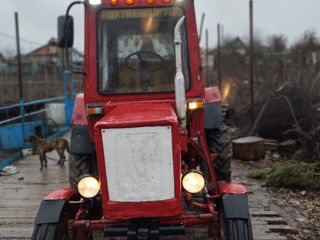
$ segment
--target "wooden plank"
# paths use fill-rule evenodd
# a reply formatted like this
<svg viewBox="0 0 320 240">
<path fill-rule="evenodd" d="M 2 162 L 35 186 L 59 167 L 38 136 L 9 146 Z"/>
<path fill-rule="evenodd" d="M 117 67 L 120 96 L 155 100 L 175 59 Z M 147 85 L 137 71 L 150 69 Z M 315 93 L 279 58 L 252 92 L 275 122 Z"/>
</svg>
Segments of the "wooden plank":
<svg viewBox="0 0 320 240">
<path fill-rule="evenodd" d="M 250 215 L 252 216 L 267 217 L 271 217 L 273 216 L 277 217 L 280 215 L 276 212 L 272 211 L 266 211 L 263 210 L 259 211 L 250 211 Z"/>
</svg>

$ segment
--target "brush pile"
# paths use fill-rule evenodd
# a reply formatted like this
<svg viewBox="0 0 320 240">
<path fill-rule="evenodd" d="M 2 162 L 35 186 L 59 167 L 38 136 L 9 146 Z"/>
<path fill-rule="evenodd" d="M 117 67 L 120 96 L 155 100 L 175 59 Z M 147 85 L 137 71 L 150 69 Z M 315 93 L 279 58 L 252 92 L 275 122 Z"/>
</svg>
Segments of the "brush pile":
<svg viewBox="0 0 320 240">
<path fill-rule="evenodd" d="M 299 163 L 291 161 L 287 161 L 283 162 L 277 163 L 270 169 L 253 170 L 246 175 L 251 178 L 263 179 L 266 186 L 283 187 L 290 187 L 306 189 L 320 189 L 320 162 L 314 163 Z"/>
</svg>

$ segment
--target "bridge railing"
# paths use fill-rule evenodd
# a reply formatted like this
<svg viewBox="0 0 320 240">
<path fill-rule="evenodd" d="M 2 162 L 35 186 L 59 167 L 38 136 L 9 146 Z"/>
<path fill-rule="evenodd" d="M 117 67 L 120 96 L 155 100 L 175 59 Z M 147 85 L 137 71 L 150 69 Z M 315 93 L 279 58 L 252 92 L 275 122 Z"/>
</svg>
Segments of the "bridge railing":
<svg viewBox="0 0 320 240">
<path fill-rule="evenodd" d="M 75 80 L 73 75 L 69 72 L 63 72 L 63 81 L 64 89 L 63 96 L 38 100 L 27 102 L 20 100 L 20 103 L 7 106 L 0 107 L 0 113 L 4 114 L 10 112 L 16 112 L 15 116 L 11 116 L 8 118 L 0 121 L 0 169 L 6 166 L 16 159 L 22 156 L 22 149 L 32 147 L 31 143 L 25 142 L 25 137 L 29 134 L 35 134 L 43 138 L 52 138 L 63 134 L 70 128 L 74 102 L 74 97 L 81 92 L 75 92 L 74 88 L 74 84 L 83 80 Z"/>
</svg>

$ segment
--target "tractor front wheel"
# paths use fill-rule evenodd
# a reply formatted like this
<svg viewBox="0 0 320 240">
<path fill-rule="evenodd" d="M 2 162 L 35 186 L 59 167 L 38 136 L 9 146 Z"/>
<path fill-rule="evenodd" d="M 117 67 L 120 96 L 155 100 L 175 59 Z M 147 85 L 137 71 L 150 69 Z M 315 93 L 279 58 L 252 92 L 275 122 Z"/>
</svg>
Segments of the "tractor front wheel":
<svg viewBox="0 0 320 240">
<path fill-rule="evenodd" d="M 252 234 L 251 222 L 246 219 L 227 219 L 227 227 L 226 238 L 223 239 L 230 240 L 251 240 L 253 239 Z"/>
<path fill-rule="evenodd" d="M 70 154 L 69 163 L 69 179 L 70 187 L 74 189 L 77 189 L 77 184 L 80 179 L 81 176 L 91 173 L 91 160 L 92 156 L 89 154 L 76 154 L 72 153 Z"/>
<path fill-rule="evenodd" d="M 69 239 L 73 239 L 73 238 L 69 236 L 66 225 L 61 228 L 61 225 L 57 223 L 55 224 L 43 224 L 35 225 L 34 231 L 31 239 L 34 240 L 60 240 L 64 239 L 68 240 Z"/>
<path fill-rule="evenodd" d="M 75 210 L 67 210 L 66 206 L 62 213 L 58 223 L 48 223 L 36 224 L 33 233 L 31 240 L 69 240 L 74 239 L 74 235 L 72 231 L 68 231 L 68 220 L 73 218 L 75 214 Z"/>
<path fill-rule="evenodd" d="M 251 222 L 250 219 L 235 218 L 229 219 L 225 218 L 224 215 L 223 210 L 220 214 L 219 228 L 220 230 L 220 239 L 225 240 L 251 240 L 253 239 Z"/>
</svg>

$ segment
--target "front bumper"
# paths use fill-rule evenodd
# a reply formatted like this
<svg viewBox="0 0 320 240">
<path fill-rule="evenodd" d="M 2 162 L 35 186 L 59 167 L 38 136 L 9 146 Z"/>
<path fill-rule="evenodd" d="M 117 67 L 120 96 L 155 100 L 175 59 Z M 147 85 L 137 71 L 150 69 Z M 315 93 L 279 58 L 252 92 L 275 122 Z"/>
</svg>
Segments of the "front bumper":
<svg viewBox="0 0 320 240">
<path fill-rule="evenodd" d="M 214 227 L 214 223 L 218 220 L 218 213 L 214 212 L 215 213 L 205 213 L 196 215 L 192 214 L 182 214 L 174 217 L 158 218 L 147 218 L 128 220 L 124 221 L 120 220 L 111 220 L 103 218 L 99 220 L 76 220 L 69 223 L 69 229 L 79 230 L 82 232 L 96 230 L 104 232 L 104 236 L 109 237 L 123 237 L 127 236 L 127 240 L 136 239 L 159 239 L 159 236 L 164 235 L 185 235 L 185 228 L 194 226 L 199 225 L 208 225 L 211 233 L 215 232 L 217 231 L 212 231 Z"/>
<path fill-rule="evenodd" d="M 171 225 L 160 225 L 155 221 L 142 220 L 144 221 L 134 222 L 127 226 L 104 226 L 104 236 L 108 237 L 127 236 L 127 240 L 146 239 L 153 239 L 151 240 L 159 239 L 159 235 L 185 235 L 185 227 L 183 224 Z"/>
</svg>

